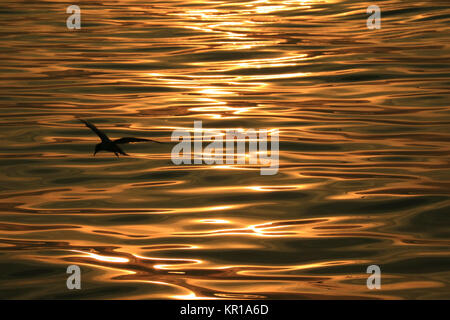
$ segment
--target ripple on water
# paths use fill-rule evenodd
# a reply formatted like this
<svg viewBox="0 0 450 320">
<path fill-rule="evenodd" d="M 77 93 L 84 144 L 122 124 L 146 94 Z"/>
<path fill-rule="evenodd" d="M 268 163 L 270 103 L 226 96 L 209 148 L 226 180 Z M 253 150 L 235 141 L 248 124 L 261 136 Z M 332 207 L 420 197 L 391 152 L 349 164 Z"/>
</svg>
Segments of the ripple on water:
<svg viewBox="0 0 450 320">
<path fill-rule="evenodd" d="M 124 298 L 187 299 L 197 297 L 224 299 L 361 298 L 370 299 L 418 298 L 435 299 L 449 298 L 449 147 L 449 9 L 443 2 L 412 3 L 398 0 L 377 1 L 382 10 L 382 30 L 366 30 L 366 4 L 345 0 L 215 2 L 172 0 L 150 4 L 139 1 L 106 1 L 82 4 L 82 30 L 68 33 L 59 3 L 8 1 L 0 13 L 5 46 L 1 49 L 0 124 L 0 180 L 0 269 L 0 298 L 74 298 L 95 299 Z M 203 128 L 233 128 L 278 129 L 280 133 L 280 169 L 276 176 L 260 176 L 259 169 L 249 166 L 174 165 L 171 160 L 171 132 L 177 128 L 192 128 L 194 120 L 203 120 Z M 117 159 L 105 153 L 91 156 L 98 138 L 75 118 L 88 118 L 112 137 L 137 136 L 166 142 L 123 146 L 131 156 Z M 83 269 L 83 291 L 65 290 L 66 266 L 77 263 Z M 372 264 L 380 265 L 383 273 L 383 291 L 371 291 L 366 288 L 366 267 Z"/>
</svg>

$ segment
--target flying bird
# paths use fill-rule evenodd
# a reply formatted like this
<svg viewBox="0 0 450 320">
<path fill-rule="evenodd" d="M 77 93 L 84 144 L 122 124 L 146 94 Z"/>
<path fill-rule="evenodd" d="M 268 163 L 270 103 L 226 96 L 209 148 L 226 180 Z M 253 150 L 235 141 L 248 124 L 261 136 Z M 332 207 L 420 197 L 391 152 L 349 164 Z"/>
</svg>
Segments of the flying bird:
<svg viewBox="0 0 450 320">
<path fill-rule="evenodd" d="M 125 156 L 129 156 L 119 147 L 119 144 L 123 144 L 137 142 L 146 142 L 151 141 L 149 142 L 163 143 L 161 142 L 149 139 L 129 137 L 124 137 L 119 139 L 113 140 L 109 139 L 108 136 L 91 123 L 82 119 L 78 119 L 82 122 L 89 128 L 98 135 L 101 140 L 101 143 L 96 144 L 94 153 L 94 157 L 98 152 L 102 151 L 106 151 L 113 152 L 118 158 L 120 153 Z"/>
</svg>

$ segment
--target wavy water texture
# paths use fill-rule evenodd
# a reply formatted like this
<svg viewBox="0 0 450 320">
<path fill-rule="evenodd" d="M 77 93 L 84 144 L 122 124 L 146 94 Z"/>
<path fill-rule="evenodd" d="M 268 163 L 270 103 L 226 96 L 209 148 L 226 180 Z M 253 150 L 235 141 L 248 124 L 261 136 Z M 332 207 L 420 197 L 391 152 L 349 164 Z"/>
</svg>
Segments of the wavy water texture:
<svg viewBox="0 0 450 320">
<path fill-rule="evenodd" d="M 328 298 L 351 299 L 439 299 L 450 298 L 450 194 L 450 7 L 448 1 L 380 1 L 322 0 L 296 1 L 245 0 L 77 1 L 82 11 L 82 29 L 70 31 L 66 27 L 68 1 L 5 1 L 1 7 L 0 152 L 0 298 L 123 299 L 321 299 Z M 174 165 L 171 160 L 171 132 L 178 128 L 193 128 L 193 120 L 202 120 L 204 129 L 278 129 L 280 134 L 280 165 L 278 174 L 264 177 L 257 168 L 243 165 Z M 91 157 L 97 137 L 76 118 L 87 118 L 114 138 L 130 136 L 160 140 L 165 144 L 136 144 L 123 147 L 132 156 L 117 158 L 104 152 Z M 66 289 L 66 267 L 74 263 L 82 268 L 82 290 Z M 366 29 L 367 6 L 377 4 L 382 10 L 381 30 Z M 382 290 L 368 290 L 366 268 L 375 263 L 382 271 Z"/>
</svg>

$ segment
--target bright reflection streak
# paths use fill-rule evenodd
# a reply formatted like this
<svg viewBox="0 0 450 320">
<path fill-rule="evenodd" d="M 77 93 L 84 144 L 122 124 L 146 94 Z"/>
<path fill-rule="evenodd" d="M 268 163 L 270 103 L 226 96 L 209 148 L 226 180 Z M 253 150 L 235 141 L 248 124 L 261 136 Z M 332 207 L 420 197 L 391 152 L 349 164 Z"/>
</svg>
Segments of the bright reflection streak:
<svg viewBox="0 0 450 320">
<path fill-rule="evenodd" d="M 262 186 L 233 186 L 211 187 L 200 188 L 180 189 L 172 190 L 169 192 L 174 193 L 198 194 L 205 193 L 225 193 L 223 192 L 232 193 L 239 193 L 247 191 L 266 192 L 278 192 L 289 191 L 302 190 L 314 188 L 323 184 L 321 183 L 312 183 L 308 184 L 281 185 L 269 186 L 271 185 Z M 218 167 L 226 167 L 228 170 L 227 166 L 215 166 Z"/>
<path fill-rule="evenodd" d="M 85 257 L 89 257 L 95 259 L 99 261 L 117 263 L 126 263 L 130 261 L 129 259 L 121 257 L 107 256 L 105 256 L 89 252 L 87 252 L 76 250 L 72 250 L 73 252 L 77 252 L 85 254 Z"/>
<path fill-rule="evenodd" d="M 133 254 L 133 256 L 139 259 L 145 260 L 158 261 L 168 261 L 181 262 L 185 262 L 185 264 L 183 265 L 190 264 L 199 264 L 203 263 L 203 261 L 198 259 L 189 259 L 169 258 L 156 258 L 152 257 L 152 258 L 142 256 L 137 254 Z M 159 269 L 164 269 L 168 266 L 174 267 L 172 266 L 174 265 L 154 265 L 154 268 Z"/>
<path fill-rule="evenodd" d="M 231 223 L 231 221 L 222 219 L 204 219 L 200 220 L 196 220 L 201 223 L 218 224 L 227 224 Z"/>
<path fill-rule="evenodd" d="M 192 294 L 182 295 L 175 295 L 171 297 L 175 299 L 186 300 L 221 300 L 221 298 L 213 297 L 198 296 L 194 293 L 190 293 Z"/>
</svg>

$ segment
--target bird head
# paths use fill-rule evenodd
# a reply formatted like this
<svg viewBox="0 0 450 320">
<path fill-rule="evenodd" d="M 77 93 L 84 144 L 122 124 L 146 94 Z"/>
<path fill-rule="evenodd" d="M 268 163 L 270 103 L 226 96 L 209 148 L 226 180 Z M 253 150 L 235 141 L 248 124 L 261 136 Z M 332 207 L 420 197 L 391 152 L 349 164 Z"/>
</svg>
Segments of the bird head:
<svg viewBox="0 0 450 320">
<path fill-rule="evenodd" d="M 97 153 L 102 150 L 101 145 L 101 143 L 97 144 L 96 143 L 94 154 L 93 154 L 95 157 L 96 153 Z"/>
</svg>

